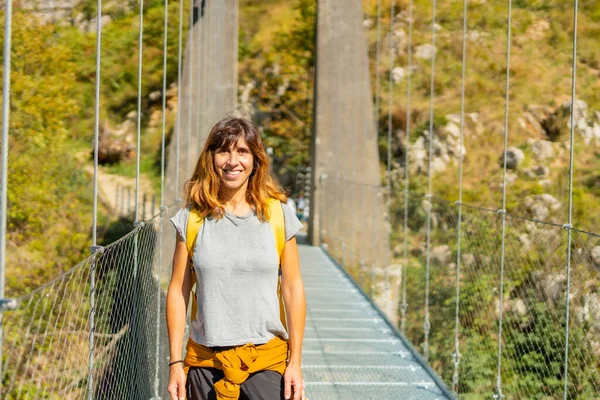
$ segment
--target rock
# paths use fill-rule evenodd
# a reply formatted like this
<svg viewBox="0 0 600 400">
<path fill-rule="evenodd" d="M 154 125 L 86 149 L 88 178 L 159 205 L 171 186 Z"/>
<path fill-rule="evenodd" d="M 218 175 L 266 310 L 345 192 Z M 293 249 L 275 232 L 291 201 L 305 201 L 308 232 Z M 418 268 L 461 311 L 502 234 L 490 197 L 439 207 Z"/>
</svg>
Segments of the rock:
<svg viewBox="0 0 600 400">
<path fill-rule="evenodd" d="M 431 162 L 431 167 L 432 173 L 437 173 L 445 171 L 445 170 L 447 166 L 447 161 L 439 158 L 433 158 Z"/>
<path fill-rule="evenodd" d="M 533 167 L 527 168 L 523 170 L 524 174 L 529 178 L 533 179 L 536 178 L 541 177 L 543 178 L 548 176 L 550 172 L 549 168 L 545 166 L 538 165 Z"/>
<path fill-rule="evenodd" d="M 415 57 L 420 59 L 429 60 L 433 57 L 434 54 L 436 54 L 437 49 L 430 44 L 424 44 L 415 47 Z"/>
<path fill-rule="evenodd" d="M 542 202 L 545 205 L 552 211 L 556 211 L 562 207 L 561 203 L 553 196 L 549 194 L 545 193 L 545 194 L 536 195 L 534 196 L 534 200 Z"/>
<path fill-rule="evenodd" d="M 431 250 L 431 260 L 438 263 L 443 266 L 447 265 L 452 255 L 449 245 L 443 245 L 435 247 Z"/>
<path fill-rule="evenodd" d="M 534 278 L 537 290 L 545 300 L 555 303 L 565 296 L 566 275 L 557 273 L 552 273 L 548 274 L 547 271 L 536 271 L 534 274 Z"/>
<path fill-rule="evenodd" d="M 539 220 L 543 221 L 547 219 L 549 215 L 549 211 L 548 208 L 541 204 L 533 204 L 529 209 L 529 211 L 532 215 L 533 218 Z"/>
<path fill-rule="evenodd" d="M 507 171 L 506 176 L 506 181 L 507 185 L 510 185 L 514 183 L 518 180 L 518 178 L 517 174 L 511 171 Z"/>
<path fill-rule="evenodd" d="M 528 312 L 528 310 L 525 303 L 522 299 L 513 299 L 515 300 L 511 300 L 507 301 L 508 310 L 512 313 L 522 317 L 527 316 Z"/>
<path fill-rule="evenodd" d="M 410 254 L 415 257 L 419 257 L 420 256 L 424 253 L 424 249 L 420 246 L 415 246 L 410 249 Z"/>
<path fill-rule="evenodd" d="M 421 204 L 423 209 L 425 213 L 429 213 L 431 210 L 431 202 L 426 198 L 422 200 Z"/>
<path fill-rule="evenodd" d="M 387 48 L 391 45 L 396 56 L 402 56 L 406 53 L 408 37 L 406 31 L 403 29 L 399 29 L 394 31 L 393 35 L 384 40 L 388 41 Z M 393 43 L 389 44 L 389 42 L 390 41 Z M 384 46 L 386 45 L 384 41 Z"/>
<path fill-rule="evenodd" d="M 130 122 L 132 121 L 126 121 L 119 126 L 117 130 L 112 130 L 106 121 L 104 122 L 101 127 L 99 135 L 98 150 L 98 159 L 100 164 L 110 164 L 117 163 L 123 160 L 131 159 L 135 153 L 135 147 L 133 141 L 133 134 L 129 133 L 130 129 L 135 129 L 135 125 Z"/>
<path fill-rule="evenodd" d="M 176 83 L 172 83 L 169 87 L 166 93 L 166 98 L 169 99 L 176 98 L 178 95 L 178 88 Z"/>
<path fill-rule="evenodd" d="M 84 32 L 93 33 L 91 32 L 96 32 L 97 28 L 97 22 L 96 18 L 93 18 L 87 22 L 87 27 L 82 26 Z M 109 15 L 103 15 L 101 18 L 101 27 L 103 27 L 110 23 L 112 21 L 112 17 Z"/>
<path fill-rule="evenodd" d="M 506 150 L 506 168 L 513 170 L 517 170 L 520 165 L 521 165 L 525 158 L 524 152 L 515 147 L 512 147 Z M 504 153 L 501 157 L 501 168 L 504 164 Z"/>
<path fill-rule="evenodd" d="M 411 147 L 410 157 L 412 158 L 411 165 L 418 171 L 425 171 L 428 158 L 427 151 L 425 147 L 425 138 L 422 136 L 420 136 Z"/>
<path fill-rule="evenodd" d="M 476 30 L 469 30 L 467 33 L 467 41 L 474 43 L 479 43 L 477 44 L 483 43 L 485 39 L 489 36 L 489 33 L 485 32 L 481 32 Z"/>
<path fill-rule="evenodd" d="M 590 256 L 590 260 L 594 266 L 596 268 L 600 269 L 600 246 L 596 246 L 591 249 L 589 254 Z"/>
<path fill-rule="evenodd" d="M 562 207 L 561 203 L 555 198 L 549 194 L 542 194 L 540 195 L 530 196 L 526 196 L 524 200 L 524 205 L 528 212 L 530 212 L 533 218 L 539 220 L 545 220 L 549 215 L 551 211 L 556 211 Z"/>
<path fill-rule="evenodd" d="M 529 249 L 531 245 L 531 241 L 530 236 L 525 233 L 523 233 L 519 235 L 518 238 L 522 245 L 522 250 L 526 250 L 525 251 Z"/>
<path fill-rule="evenodd" d="M 596 330 L 600 331 L 600 294 L 596 293 L 592 293 L 587 296 L 586 302 L 587 307 L 589 311 L 587 316 L 589 320 Z"/>
<path fill-rule="evenodd" d="M 401 67 L 396 67 L 392 69 L 392 78 L 394 83 L 397 83 L 402 82 L 405 77 L 405 69 Z"/>
<path fill-rule="evenodd" d="M 554 156 L 554 149 L 552 144 L 550 141 L 542 140 L 537 140 L 529 139 L 528 143 L 530 146 L 534 156 L 538 160 L 543 160 L 551 158 Z"/>
<path fill-rule="evenodd" d="M 543 19 L 539 19 L 530 25 L 525 34 L 525 41 L 530 42 L 534 42 L 542 40 L 546 37 L 547 32 L 550 28 L 550 24 L 547 20 Z"/>
<path fill-rule="evenodd" d="M 473 254 L 465 253 L 461 255 L 462 260 L 465 266 L 470 267 L 474 265 L 475 263 L 475 257 Z"/>
<path fill-rule="evenodd" d="M 150 93 L 148 97 L 151 102 L 155 102 L 161 99 L 162 98 L 162 94 L 160 90 L 158 91 L 154 91 Z"/>
</svg>

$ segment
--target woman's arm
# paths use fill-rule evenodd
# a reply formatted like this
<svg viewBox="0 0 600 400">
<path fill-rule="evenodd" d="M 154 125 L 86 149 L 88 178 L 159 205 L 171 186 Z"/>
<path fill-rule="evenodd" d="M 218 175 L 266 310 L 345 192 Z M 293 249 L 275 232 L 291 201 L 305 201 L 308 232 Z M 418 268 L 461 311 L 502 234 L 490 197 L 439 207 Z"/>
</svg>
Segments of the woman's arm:
<svg viewBox="0 0 600 400">
<path fill-rule="evenodd" d="M 287 368 L 284 376 L 285 380 L 284 398 L 289 399 L 293 388 L 294 400 L 300 400 L 303 392 L 303 384 L 301 372 L 301 357 L 306 315 L 306 305 L 305 300 L 304 287 L 300 272 L 300 265 L 297 246 L 295 237 L 286 242 L 281 259 L 282 276 L 281 281 L 281 285 L 286 314 L 289 337 L 289 359 Z"/>
<path fill-rule="evenodd" d="M 181 236 L 177 232 L 176 246 L 173 258 L 173 264 L 172 275 L 168 290 L 166 302 L 166 316 L 169 339 L 170 351 L 170 362 L 181 360 L 182 355 L 183 339 L 185 330 L 187 309 L 191 287 L 191 278 L 190 263 L 187 250 L 186 245 Z M 185 376 L 182 363 L 177 363 L 170 366 L 170 380 L 168 388 L 170 394 L 173 400 L 180 400 L 184 398 L 185 394 Z"/>
</svg>

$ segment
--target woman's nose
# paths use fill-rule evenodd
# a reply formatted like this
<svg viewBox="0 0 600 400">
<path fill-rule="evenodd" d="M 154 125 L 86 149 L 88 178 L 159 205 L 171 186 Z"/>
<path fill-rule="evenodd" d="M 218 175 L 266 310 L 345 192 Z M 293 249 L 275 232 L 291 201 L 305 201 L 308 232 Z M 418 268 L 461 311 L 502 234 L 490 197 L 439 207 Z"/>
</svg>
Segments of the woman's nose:
<svg viewBox="0 0 600 400">
<path fill-rule="evenodd" d="M 228 164 L 233 165 L 237 165 L 239 161 L 239 158 L 236 152 L 232 152 L 229 154 L 228 163 Z"/>
</svg>

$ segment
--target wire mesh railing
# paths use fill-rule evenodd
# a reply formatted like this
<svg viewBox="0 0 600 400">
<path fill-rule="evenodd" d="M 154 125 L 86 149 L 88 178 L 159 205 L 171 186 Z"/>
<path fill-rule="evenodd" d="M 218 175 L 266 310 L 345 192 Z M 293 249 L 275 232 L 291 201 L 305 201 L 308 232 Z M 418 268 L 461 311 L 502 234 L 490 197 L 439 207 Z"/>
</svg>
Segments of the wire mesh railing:
<svg viewBox="0 0 600 400">
<path fill-rule="evenodd" d="M 405 318 L 401 312 L 402 295 L 396 292 L 396 315 L 399 327 L 406 326 L 405 335 L 421 353 L 428 347 L 428 361 L 432 369 L 462 398 L 490 398 L 495 396 L 497 388 L 496 373 L 498 340 L 502 343 L 501 365 L 503 397 L 507 399 L 537 398 L 544 399 L 594 399 L 600 391 L 600 306 L 600 235 L 573 229 L 571 249 L 571 285 L 567 293 L 567 227 L 506 214 L 504 280 L 502 310 L 499 293 L 502 219 L 499 211 L 462 204 L 462 231 L 460 275 L 456 280 L 457 255 L 458 203 L 411 192 L 408 197 L 408 261 L 403 263 L 401 251 L 392 252 L 392 265 L 386 268 L 375 268 L 367 263 L 356 265 L 345 264 L 347 271 L 370 297 L 384 309 L 389 295 L 385 288 L 398 282 L 395 265 L 400 264 L 405 268 L 401 285 L 406 292 L 407 305 Z M 566 306 L 567 295 L 570 300 L 570 324 L 567 390 L 564 394 Z M 391 248 L 401 246 L 404 240 L 403 218 L 392 218 Z M 404 208 L 404 192 L 395 192 L 391 204 L 392 217 L 401 215 Z M 430 270 L 427 278 L 426 223 L 429 210 L 431 218 Z M 457 281 L 460 286 L 458 308 L 458 337 L 460 354 L 455 354 L 455 310 Z M 333 239 L 328 247 L 332 255 L 343 265 L 342 251 Z M 426 302 L 429 310 L 429 339 L 425 340 Z M 498 338 L 500 313 L 503 317 L 502 337 Z M 424 289 L 429 278 L 429 293 Z"/>
<path fill-rule="evenodd" d="M 0 397 L 8 399 L 41 398 L 62 398 L 71 399 L 87 397 L 88 381 L 92 380 L 92 396 L 97 399 L 166 398 L 164 391 L 168 377 L 167 362 L 169 356 L 164 313 L 164 301 L 168 282 L 167 263 L 159 257 L 159 240 L 160 224 L 164 223 L 168 209 L 137 227 L 120 239 L 104 247 L 69 271 L 47 284 L 17 299 L 17 309 L 4 313 L 4 363 L 2 371 L 2 390 Z M 93 341 L 93 366 L 88 377 L 89 341 Z M 94 324 L 90 326 L 90 293 L 94 293 Z M 92 270 L 95 274 L 94 282 L 90 279 Z"/>
</svg>

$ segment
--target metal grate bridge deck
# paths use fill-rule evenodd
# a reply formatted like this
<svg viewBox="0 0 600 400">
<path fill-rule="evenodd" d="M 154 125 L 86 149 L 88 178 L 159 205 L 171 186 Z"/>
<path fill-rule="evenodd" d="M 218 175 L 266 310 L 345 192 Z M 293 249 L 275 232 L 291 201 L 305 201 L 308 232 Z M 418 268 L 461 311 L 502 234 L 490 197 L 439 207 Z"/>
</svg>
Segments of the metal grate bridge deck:
<svg viewBox="0 0 600 400">
<path fill-rule="evenodd" d="M 416 399 L 420 400 L 449 399 L 450 395 L 437 376 L 423 366 L 410 348 L 354 283 L 320 248 L 300 245 L 299 249 L 307 302 L 307 321 L 303 351 L 303 372 L 307 397 L 311 400 L 358 399 L 362 400 L 373 399 L 381 400 Z"/>
</svg>

